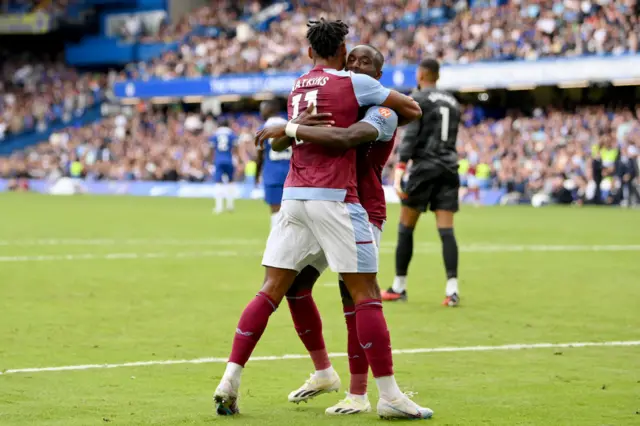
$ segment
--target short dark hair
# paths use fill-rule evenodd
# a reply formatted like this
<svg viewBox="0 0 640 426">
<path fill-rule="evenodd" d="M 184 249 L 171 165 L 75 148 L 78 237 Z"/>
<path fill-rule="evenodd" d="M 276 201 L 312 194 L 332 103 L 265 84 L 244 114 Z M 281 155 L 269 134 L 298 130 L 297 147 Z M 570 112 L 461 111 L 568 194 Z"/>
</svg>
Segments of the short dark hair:
<svg viewBox="0 0 640 426">
<path fill-rule="evenodd" d="M 263 102 L 265 106 L 269 108 L 277 111 L 278 110 L 280 106 L 279 102 L 275 99 L 265 99 Z"/>
<path fill-rule="evenodd" d="M 378 64 L 377 66 L 381 69 L 384 65 L 385 61 L 385 57 L 384 56 L 379 49 L 370 44 L 366 44 L 366 46 L 373 50 L 375 53 L 374 60 L 379 63 Z"/>
<path fill-rule="evenodd" d="M 439 72 L 440 66 L 437 60 L 432 58 L 427 58 L 423 60 L 422 60 L 419 65 L 420 67 L 433 73 L 434 74 L 438 74 Z"/>
<path fill-rule="evenodd" d="M 266 115 L 264 116 L 269 116 L 277 114 L 280 107 L 280 106 L 277 100 L 273 99 L 268 99 L 261 102 L 260 107 L 260 113 Z"/>
<path fill-rule="evenodd" d="M 308 27 L 306 37 L 315 53 L 321 57 L 326 59 L 337 55 L 338 49 L 345 41 L 345 37 L 349 31 L 349 26 L 340 20 L 334 21 L 328 21 L 321 17 L 319 21 L 309 21 L 307 25 Z"/>
</svg>

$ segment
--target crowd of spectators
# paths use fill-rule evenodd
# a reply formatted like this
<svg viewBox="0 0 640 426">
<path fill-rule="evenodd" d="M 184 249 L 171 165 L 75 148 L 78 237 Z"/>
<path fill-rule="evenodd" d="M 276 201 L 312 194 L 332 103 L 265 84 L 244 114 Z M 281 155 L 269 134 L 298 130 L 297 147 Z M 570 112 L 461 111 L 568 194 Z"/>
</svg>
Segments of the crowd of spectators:
<svg viewBox="0 0 640 426">
<path fill-rule="evenodd" d="M 438 58 L 442 63 L 452 64 L 491 60 L 534 60 L 547 57 L 634 53 L 638 51 L 640 31 L 636 0 L 540 0 L 535 2 L 522 0 L 467 1 L 463 0 L 340 0 L 333 2 L 329 12 L 324 1 L 294 0 L 292 10 L 280 12 L 265 31 L 259 31 L 247 21 L 238 18 L 258 12 L 265 5 L 258 2 L 242 2 L 244 13 L 238 11 L 233 2 L 216 4 L 216 8 L 204 7 L 183 19 L 175 28 L 175 34 L 185 41 L 176 51 L 170 51 L 136 71 L 143 77 L 150 76 L 169 78 L 180 76 L 192 77 L 210 74 L 215 75 L 232 72 L 250 72 L 278 70 L 301 70 L 307 65 L 305 36 L 307 19 L 321 16 L 331 19 L 341 18 L 350 25 L 349 44 L 370 43 L 381 50 L 389 65 L 414 64 L 427 55 Z M 171 39 L 172 30 L 163 34 Z"/>
<path fill-rule="evenodd" d="M 69 6 L 80 2 L 80 0 L 42 0 L 44 1 L 39 1 L 37 6 L 32 10 L 34 11 L 57 15 L 64 14 Z"/>
<path fill-rule="evenodd" d="M 0 0 L 0 14 L 19 13 L 26 13 L 32 10 L 34 6 L 40 3 L 34 0 Z"/>
<path fill-rule="evenodd" d="M 61 13 L 70 5 L 77 2 L 79 0 L 0 0 L 0 14 L 16 14 L 37 12 L 50 13 Z"/>
<path fill-rule="evenodd" d="M 295 0 L 291 10 L 277 10 L 265 32 L 257 30 L 252 19 L 274 5 L 269 1 L 221 1 L 195 10 L 173 26 L 163 26 L 161 31 L 142 41 L 186 39 L 179 49 L 149 63 L 129 67 L 129 76 L 165 78 L 284 69 L 300 70 L 307 66 L 305 36 L 307 19 L 316 16 L 345 19 L 351 27 L 348 43 L 371 43 L 380 49 L 391 64 L 413 63 L 426 55 L 435 56 L 445 63 L 464 63 L 484 60 L 537 59 L 542 57 L 593 54 L 622 54 L 637 51 L 640 28 L 635 0 L 540 0 L 535 2 L 494 0 L 336 0 L 328 13 L 323 0 Z M 509 110 L 501 120 L 481 119 L 476 108 L 468 107 L 459 136 L 460 172 L 464 187 L 474 194 L 476 189 L 501 188 L 510 194 L 506 201 L 529 198 L 542 193 L 557 200 L 587 202 L 599 199 L 613 203 L 635 192 L 628 182 L 638 182 L 637 164 L 640 139 L 639 110 L 607 110 L 603 107 L 585 107 L 572 112 L 541 108 L 528 115 Z M 133 115 L 122 114 L 80 129 L 71 127 L 51 135 L 48 142 L 0 160 L 0 176 L 52 179 L 68 175 L 85 179 L 205 181 L 211 176 L 211 150 L 206 137 L 218 126 L 214 116 L 187 113 L 178 109 L 160 110 L 141 103 Z M 54 121 L 68 122 L 99 100 L 116 75 L 79 74 L 56 57 L 8 57 L 0 51 L 0 140 L 25 131 L 44 130 Z M 238 163 L 243 166 L 256 157 L 252 137 L 260 121 L 250 114 L 233 116 L 231 122 L 241 141 Z M 12 6 L 27 5 L 28 1 L 12 0 Z M 386 180 L 393 163 L 384 171 Z"/>
<path fill-rule="evenodd" d="M 468 188 L 498 188 L 506 190 L 514 201 L 521 199 L 529 200 L 536 194 L 546 194 L 557 202 L 568 203 L 575 201 L 585 203 L 602 201 L 610 204 L 619 203 L 623 197 L 627 198 L 630 188 L 626 184 L 633 183 L 638 184 L 638 153 L 640 149 L 640 124 L 630 109 L 607 110 L 601 107 L 582 107 L 571 113 L 550 108 L 545 111 L 538 109 L 529 117 L 515 111 L 509 112 L 505 118 L 498 120 L 484 120 L 475 125 L 473 108 L 468 108 L 464 115 L 465 125 L 461 127 L 459 138 L 460 172 L 463 183 Z M 635 200 L 640 204 L 640 196 Z M 640 114 L 640 106 L 636 112 Z"/>
<path fill-rule="evenodd" d="M 503 119 L 479 119 L 477 107 L 466 107 L 459 135 L 460 174 L 465 193 L 477 189 L 502 189 L 509 194 L 505 201 L 531 200 L 536 194 L 545 194 L 558 202 L 602 202 L 616 204 L 635 195 L 637 204 L 640 199 L 633 191 L 638 182 L 638 154 L 640 150 L 640 124 L 632 111 L 627 109 L 607 110 L 603 107 L 584 107 L 572 112 L 550 109 L 537 109 L 529 117 L 517 111 L 509 111 Z M 142 106 L 136 114 L 112 117 L 84 128 L 72 128 L 52 135 L 49 142 L 4 159 L 0 158 L 0 177 L 24 176 L 25 171 L 33 178 L 54 179 L 63 176 L 79 177 L 90 180 L 110 179 L 115 180 L 187 181 L 198 182 L 210 180 L 212 173 L 212 153 L 208 137 L 219 125 L 213 116 L 171 109 L 167 112 Z M 243 180 L 243 165 L 255 159 L 254 134 L 260 123 L 256 115 L 229 115 L 232 128 L 239 134 L 238 179 Z M 388 183 L 394 160 L 393 155 L 384 173 L 384 180 Z"/>
<path fill-rule="evenodd" d="M 123 22 L 117 34 L 130 41 L 139 41 L 143 43 L 150 43 L 183 41 L 188 36 L 226 37 L 235 35 L 238 27 L 243 25 L 247 19 L 261 11 L 265 6 L 269 5 L 271 1 L 247 0 L 216 0 L 195 9 L 183 16 L 171 25 L 165 12 L 163 19 L 159 19 L 156 11 L 131 13 Z"/>
<path fill-rule="evenodd" d="M 51 135 L 49 141 L 7 158 L 0 158 L 0 177 L 16 177 L 18 172 L 28 171 L 29 177 L 53 180 L 63 176 L 79 177 L 89 180 L 156 180 L 201 182 L 211 177 L 212 151 L 207 137 L 218 127 L 218 122 L 210 115 L 183 112 L 179 110 L 159 111 L 141 104 L 134 114 L 122 114 L 102 120 L 86 127 L 68 128 Z M 234 115 L 230 125 L 239 134 L 240 148 L 238 162 L 245 163 L 256 156 L 252 138 L 260 123 L 256 115 Z M 241 167 L 238 171 L 241 177 L 243 172 Z"/>
<path fill-rule="evenodd" d="M 0 142 L 8 137 L 30 131 L 45 131 L 51 123 L 59 120 L 64 123 L 69 122 L 76 116 L 81 116 L 86 109 L 102 98 L 104 89 L 109 82 L 106 74 L 80 74 L 76 70 L 65 65 L 61 58 L 42 55 L 34 56 L 27 53 L 18 56 L 0 51 Z"/>
</svg>

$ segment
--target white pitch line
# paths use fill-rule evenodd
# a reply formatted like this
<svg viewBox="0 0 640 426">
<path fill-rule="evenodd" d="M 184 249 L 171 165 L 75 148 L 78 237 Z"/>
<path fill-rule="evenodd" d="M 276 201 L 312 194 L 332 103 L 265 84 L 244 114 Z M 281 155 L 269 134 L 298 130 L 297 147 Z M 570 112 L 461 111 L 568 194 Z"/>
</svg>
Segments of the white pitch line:
<svg viewBox="0 0 640 426">
<path fill-rule="evenodd" d="M 44 255 L 4 256 L 0 256 L 0 263 L 17 262 L 57 261 L 73 261 L 96 260 L 129 260 L 152 259 L 163 259 L 172 258 L 179 259 L 209 257 L 224 257 L 247 256 L 253 255 L 258 256 L 262 254 L 261 252 L 214 251 L 203 251 L 199 252 L 188 252 L 166 253 L 161 252 L 141 253 L 117 253 L 95 254 L 88 253 L 82 254 Z"/>
<path fill-rule="evenodd" d="M 640 245 L 460 245 L 459 250 L 465 253 L 496 253 L 519 252 L 610 252 L 633 251 L 640 251 Z M 415 252 L 420 253 L 432 253 L 441 251 L 440 246 L 421 247 Z M 379 251 L 382 253 L 391 253 L 394 249 L 387 248 L 384 244 Z"/>
<path fill-rule="evenodd" d="M 79 246 L 136 245 L 171 246 L 235 246 L 240 245 L 264 247 L 267 240 L 249 239 L 209 239 L 203 240 L 175 239 L 153 239 L 137 238 L 133 239 L 87 238 L 42 238 L 30 240 L 0 240 L 0 247 L 23 246 Z M 577 251 L 640 251 L 640 244 L 601 244 L 589 245 L 517 244 L 474 243 L 460 245 L 460 251 L 476 253 L 534 251 L 532 252 Z M 440 244 L 431 242 L 415 242 L 416 246 L 428 253 L 432 251 L 440 251 Z M 388 248 L 395 249 L 396 242 L 391 241 L 382 241 L 382 251 Z"/>
<path fill-rule="evenodd" d="M 170 258 L 181 259 L 211 257 L 258 256 L 262 255 L 262 251 L 247 251 L 219 250 L 217 251 L 197 251 L 170 253 L 163 252 L 121 253 L 88 253 L 66 254 L 26 255 L 0 256 L 0 263 L 19 262 L 55 261 L 111 260 L 165 259 Z M 640 251 L 640 245 L 588 245 L 582 246 L 578 245 L 568 246 L 522 245 L 497 245 L 493 246 L 487 245 L 460 246 L 460 251 L 464 253 L 507 253 L 530 252 L 607 252 Z M 440 253 L 441 248 L 434 246 L 432 247 L 419 247 L 413 252 L 417 254 L 429 254 Z M 395 253 L 394 249 L 382 247 L 379 253 L 386 255 Z"/>
<path fill-rule="evenodd" d="M 93 239 L 73 238 L 69 239 L 49 238 L 22 240 L 0 240 L 0 247 L 23 246 L 106 246 L 111 245 L 116 246 L 120 245 L 127 246 L 145 245 L 162 246 L 236 246 L 240 245 L 247 246 L 254 246 L 262 248 L 266 245 L 266 240 L 252 239 L 208 239 L 200 240 L 178 239 L 120 239 L 99 238 Z M 640 245 L 636 244 L 564 245 L 532 244 L 525 245 L 518 244 L 473 243 L 459 245 L 460 252 L 475 253 L 512 252 L 564 252 L 615 251 L 640 251 Z M 440 252 L 441 248 L 439 243 L 429 242 L 416 242 L 417 252 L 427 253 Z M 381 245 L 381 253 L 387 253 L 395 249 L 396 243 L 391 241 L 383 241 Z M 41 256 L 25 256 L 41 258 Z M 197 256 L 208 256 L 205 254 Z"/>
<path fill-rule="evenodd" d="M 640 346 L 640 341 L 609 341 L 607 342 L 588 342 L 554 343 L 516 344 L 510 344 L 494 346 L 441 347 L 430 348 L 401 349 L 392 351 L 394 355 L 434 353 L 463 352 L 508 351 L 530 349 L 548 349 L 598 347 Z M 44 367 L 13 369 L 8 369 L 0 373 L 0 375 L 63 371 L 73 371 L 97 369 L 108 369 L 128 367 L 142 367 L 160 365 L 226 363 L 229 358 L 219 358 L 207 357 L 186 360 L 141 361 L 116 364 L 93 364 L 50 367 Z M 276 356 L 261 356 L 253 357 L 249 360 L 256 362 L 265 361 L 274 361 L 294 359 L 308 359 L 308 354 L 287 354 Z M 347 353 L 329 353 L 330 358 L 347 357 Z"/>
<path fill-rule="evenodd" d="M 80 246 L 125 245 L 154 245 L 177 246 L 214 245 L 264 245 L 267 240 L 237 239 L 219 239 L 199 240 L 177 239 L 122 239 L 124 240 L 102 238 L 94 239 L 82 239 L 84 238 L 70 239 L 43 238 L 45 239 L 19 240 L 0 240 L 0 246 L 72 246 L 76 245 Z"/>
</svg>

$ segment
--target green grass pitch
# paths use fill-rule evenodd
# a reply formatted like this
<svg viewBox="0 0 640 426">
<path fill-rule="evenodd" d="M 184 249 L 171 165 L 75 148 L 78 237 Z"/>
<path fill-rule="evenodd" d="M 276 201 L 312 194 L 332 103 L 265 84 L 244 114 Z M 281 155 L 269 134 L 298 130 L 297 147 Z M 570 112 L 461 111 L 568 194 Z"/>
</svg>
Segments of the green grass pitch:
<svg viewBox="0 0 640 426">
<path fill-rule="evenodd" d="M 212 216 L 210 200 L 110 197 L 56 197 L 27 194 L 0 194 L 0 372 L 0 425 L 283 425 L 356 425 L 382 422 L 374 414 L 330 419 L 323 411 L 343 394 L 324 395 L 300 407 L 287 402 L 287 394 L 305 381 L 313 366 L 308 359 L 250 361 L 243 378 L 240 405 L 242 415 L 234 419 L 215 417 L 210 397 L 224 369 L 223 362 L 161 364 L 86 370 L 10 372 L 17 369 L 227 357 L 239 314 L 258 289 L 264 276 L 259 260 L 269 230 L 268 208 L 259 201 L 239 201 L 235 213 Z M 421 218 L 416 236 L 416 248 L 409 276 L 409 303 L 384 305 L 395 350 L 547 343 L 640 341 L 640 213 L 626 209 L 476 208 L 465 206 L 457 218 L 462 306 L 452 310 L 441 306 L 445 280 L 438 238 L 431 215 Z M 402 389 L 417 392 L 416 401 L 435 410 L 433 425 L 640 425 L 640 346 L 591 347 L 409 353 L 394 356 L 398 380 Z M 335 273 L 324 273 L 315 290 L 329 352 L 345 352 L 346 340 Z M 276 356 L 305 353 L 294 332 L 286 304 L 274 314 L 254 356 Z M 392 282 L 398 206 L 390 206 L 388 226 L 383 236 L 379 281 L 384 288 Z M 346 386 L 348 379 L 347 358 L 337 356 L 333 361 Z M 372 382 L 369 393 L 374 407 L 378 394 Z"/>
</svg>

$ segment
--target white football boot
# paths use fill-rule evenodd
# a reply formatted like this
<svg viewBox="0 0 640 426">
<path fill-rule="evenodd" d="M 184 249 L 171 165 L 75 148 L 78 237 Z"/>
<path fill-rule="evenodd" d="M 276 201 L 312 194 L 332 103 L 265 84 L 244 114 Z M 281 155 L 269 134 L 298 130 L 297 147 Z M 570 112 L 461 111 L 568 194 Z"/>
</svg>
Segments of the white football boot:
<svg viewBox="0 0 640 426">
<path fill-rule="evenodd" d="M 238 395 L 238 386 L 233 386 L 232 380 L 223 377 L 215 392 L 213 397 L 216 413 L 221 416 L 230 416 L 239 414 L 239 411 L 237 403 Z"/>
<path fill-rule="evenodd" d="M 330 415 L 351 415 L 371 411 L 371 405 L 366 394 L 364 395 L 353 395 L 349 393 L 346 393 L 346 397 L 333 406 L 326 409 L 325 414 Z"/>
<path fill-rule="evenodd" d="M 320 377 L 317 373 L 312 374 L 308 380 L 298 389 L 290 393 L 288 397 L 289 402 L 292 402 L 297 404 L 301 402 L 305 402 L 319 395 L 332 392 L 336 392 L 339 390 L 341 383 L 338 374 L 334 371 L 330 378 Z"/>
<path fill-rule="evenodd" d="M 377 412 L 380 417 L 384 419 L 430 419 L 433 415 L 433 411 L 430 409 L 425 407 L 421 407 L 410 399 L 410 394 L 403 394 L 403 396 L 391 401 L 380 398 L 377 407 Z"/>
</svg>

